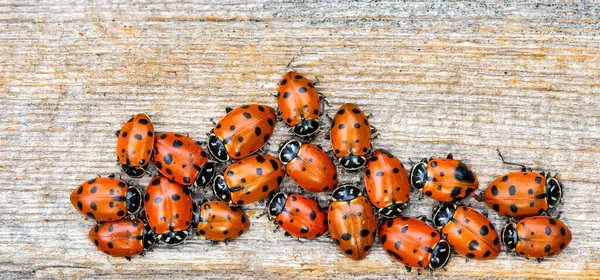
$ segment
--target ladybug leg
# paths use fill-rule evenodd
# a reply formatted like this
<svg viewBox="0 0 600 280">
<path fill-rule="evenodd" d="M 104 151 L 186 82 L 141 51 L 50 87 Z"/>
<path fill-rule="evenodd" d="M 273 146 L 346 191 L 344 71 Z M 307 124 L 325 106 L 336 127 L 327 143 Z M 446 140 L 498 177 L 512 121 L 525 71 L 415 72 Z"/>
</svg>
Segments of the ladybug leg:
<svg viewBox="0 0 600 280">
<path fill-rule="evenodd" d="M 482 215 L 484 215 L 487 219 L 489 214 L 489 212 L 487 210 L 483 210 L 485 211 L 482 211 Z"/>
<path fill-rule="evenodd" d="M 371 139 L 376 139 L 380 134 L 377 129 L 378 128 L 373 127 L 375 126 L 370 126 L 371 134 Z"/>
<path fill-rule="evenodd" d="M 478 193 L 475 193 L 475 192 L 471 194 L 471 198 L 472 196 L 476 201 L 481 202 L 484 200 L 483 193 L 483 191 L 482 191 Z"/>
<path fill-rule="evenodd" d="M 453 159 L 453 154 L 451 153 L 449 153 L 446 158 L 449 159 Z"/>
<path fill-rule="evenodd" d="M 504 157 L 501 153 L 499 149 L 497 149 L 498 156 L 500 157 L 503 163 L 504 164 L 509 165 L 518 166 L 522 168 L 522 169 L 520 170 L 524 172 L 528 170 L 528 169 L 525 165 L 517 163 L 509 162 L 505 161 Z"/>
<path fill-rule="evenodd" d="M 114 135 L 118 137 L 121 131 L 122 130 L 116 130 L 114 134 L 116 134 Z"/>
<path fill-rule="evenodd" d="M 412 271 L 412 267 L 408 266 L 405 266 L 406 271 L 409 273 Z"/>
<path fill-rule="evenodd" d="M 124 257 L 127 261 L 131 262 L 131 257 Z"/>
<path fill-rule="evenodd" d="M 226 107 L 225 109 L 226 113 L 230 113 L 233 109 L 232 107 Z"/>
<path fill-rule="evenodd" d="M 536 260 L 539 264 L 540 263 L 545 259 L 543 258 L 536 258 Z"/>
</svg>

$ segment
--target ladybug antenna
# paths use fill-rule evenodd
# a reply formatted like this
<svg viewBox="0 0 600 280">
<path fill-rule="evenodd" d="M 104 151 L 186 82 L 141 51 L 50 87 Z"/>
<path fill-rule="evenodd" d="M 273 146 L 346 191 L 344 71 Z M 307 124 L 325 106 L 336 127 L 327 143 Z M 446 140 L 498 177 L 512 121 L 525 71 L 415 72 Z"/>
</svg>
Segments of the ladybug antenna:
<svg viewBox="0 0 600 280">
<path fill-rule="evenodd" d="M 515 163 L 511 162 L 507 162 L 504 158 L 504 157 L 501 153 L 499 149 L 497 149 L 497 152 L 503 163 L 504 164 L 509 165 L 518 166 L 522 168 L 522 171 L 527 171 L 528 168 L 523 164 Z"/>
</svg>

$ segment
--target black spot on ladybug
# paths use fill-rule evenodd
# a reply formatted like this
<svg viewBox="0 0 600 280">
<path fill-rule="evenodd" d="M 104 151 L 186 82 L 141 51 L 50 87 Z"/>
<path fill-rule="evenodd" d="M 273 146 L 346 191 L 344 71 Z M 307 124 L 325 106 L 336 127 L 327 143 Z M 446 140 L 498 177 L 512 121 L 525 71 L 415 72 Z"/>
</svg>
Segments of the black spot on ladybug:
<svg viewBox="0 0 600 280">
<path fill-rule="evenodd" d="M 350 255 L 353 253 L 353 250 L 349 249 L 348 248 L 345 252 L 345 254 Z"/>
<path fill-rule="evenodd" d="M 469 244 L 469 249 L 472 250 L 477 250 L 479 246 L 479 244 L 476 240 L 472 240 Z"/>
<path fill-rule="evenodd" d="M 395 168 L 391 171 L 394 173 L 399 173 L 399 169 L 397 168 Z"/>
<path fill-rule="evenodd" d="M 157 186 L 161 184 L 159 183 L 161 183 L 159 178 L 154 179 L 151 183 L 153 186 Z"/>
<path fill-rule="evenodd" d="M 246 112 L 245 111 L 242 115 L 247 119 L 251 119 L 252 117 L 250 113 Z"/>
<path fill-rule="evenodd" d="M 466 218 L 468 219 L 465 219 L 465 223 L 467 224 L 470 223 L 470 219 Z"/>
<path fill-rule="evenodd" d="M 300 233 L 301 233 L 303 234 L 308 232 L 309 230 L 308 226 L 303 226 L 300 231 Z"/>
<path fill-rule="evenodd" d="M 406 233 L 408 229 L 408 225 L 406 225 L 402 227 L 401 230 L 402 233 Z"/>
<path fill-rule="evenodd" d="M 550 218 L 549 221 L 550 224 L 552 225 L 556 225 L 556 221 L 554 219 Z"/>
<path fill-rule="evenodd" d="M 178 194 L 172 194 L 171 197 L 172 200 L 177 201 L 181 198 Z"/>
<path fill-rule="evenodd" d="M 345 233 L 341 235 L 341 238 L 346 241 L 350 240 L 351 239 L 351 235 L 349 233 Z"/>
<path fill-rule="evenodd" d="M 184 182 L 186 183 L 190 183 L 190 177 L 184 176 L 183 179 Z"/>
<path fill-rule="evenodd" d="M 389 227 L 392 227 L 393 225 L 394 220 L 393 219 L 389 219 L 386 224 L 388 228 Z"/>
<path fill-rule="evenodd" d="M 283 98 L 287 99 L 288 98 L 291 96 L 291 92 L 287 91 L 289 92 L 286 92 L 283 94 Z"/>
<path fill-rule="evenodd" d="M 438 164 L 437 161 L 433 161 L 430 163 L 433 168 L 437 167 Z"/>
<path fill-rule="evenodd" d="M 161 203 L 163 201 L 162 197 L 157 197 L 154 199 L 154 203 L 157 204 Z"/>
<path fill-rule="evenodd" d="M 493 204 L 492 209 L 497 212 L 499 211 L 499 205 L 497 204 Z"/>
<path fill-rule="evenodd" d="M 494 245 L 498 245 L 499 243 L 499 239 L 500 238 L 496 237 L 493 242 Z"/>
<path fill-rule="evenodd" d="M 551 245 L 547 244 L 544 248 L 544 250 L 547 254 L 548 251 L 549 253 L 551 249 Z"/>
<path fill-rule="evenodd" d="M 382 177 L 384 174 L 384 172 L 380 171 L 375 174 L 377 177 Z"/>
<path fill-rule="evenodd" d="M 564 235 L 562 236 L 566 235 L 566 231 L 565 227 L 561 227 L 560 231 L 561 235 Z"/>
<path fill-rule="evenodd" d="M 179 147 L 183 146 L 183 142 L 180 140 L 176 140 L 174 141 L 172 146 L 175 148 L 181 148 Z"/>
<path fill-rule="evenodd" d="M 81 211 L 83 206 L 82 203 L 83 202 L 78 201 L 77 204 L 77 208 Z"/>
<path fill-rule="evenodd" d="M 282 180 L 283 182 L 283 177 L 281 176 L 280 175 L 277 179 L 277 183 L 280 184 L 281 184 Z"/>
<path fill-rule="evenodd" d="M 458 229 L 457 232 L 458 235 L 461 235 L 462 234 L 462 230 L 460 229 Z"/>
<path fill-rule="evenodd" d="M 358 129 L 362 126 L 360 124 L 356 123 L 352 126 L 354 126 L 354 128 Z"/>
<path fill-rule="evenodd" d="M 369 176 L 371 175 L 371 170 L 369 169 L 368 168 L 365 172 L 366 175 Z"/>
<path fill-rule="evenodd" d="M 151 194 L 147 193 L 145 195 L 145 200 L 147 203 L 150 199 L 150 195 Z"/>
<path fill-rule="evenodd" d="M 167 164 L 171 164 L 173 159 L 171 154 L 167 154 L 163 157 L 163 162 L 164 160 L 165 164 L 169 165 Z"/>
<path fill-rule="evenodd" d="M 508 178 L 508 176 L 503 176 L 502 181 L 503 182 L 507 182 Z"/>
<path fill-rule="evenodd" d="M 161 133 L 159 137 L 162 141 L 163 140 L 167 138 L 167 134 L 163 133 L 162 134 Z"/>
<path fill-rule="evenodd" d="M 77 194 L 82 194 L 83 190 L 83 186 L 79 186 L 79 188 L 77 190 Z"/>
<path fill-rule="evenodd" d="M 301 93 L 304 93 L 308 90 L 304 87 L 301 87 L 297 90 Z"/>
<path fill-rule="evenodd" d="M 95 239 L 94 242 L 94 243 L 97 247 L 99 245 L 98 240 Z"/>
<path fill-rule="evenodd" d="M 360 211 L 356 213 L 356 216 L 361 217 L 362 215 L 362 211 L 361 213 Z"/>
<path fill-rule="evenodd" d="M 542 177 L 539 177 L 539 176 L 535 178 L 535 183 L 540 184 L 542 180 Z"/>
<path fill-rule="evenodd" d="M 436 237 L 437 235 L 437 233 L 436 232 L 432 232 L 430 233 L 431 237 Z"/>
<path fill-rule="evenodd" d="M 510 210 L 515 213 L 518 211 L 518 208 L 516 204 L 511 204 L 510 206 Z"/>
<path fill-rule="evenodd" d="M 370 231 L 366 229 L 362 229 L 364 230 L 361 230 L 359 234 L 360 234 L 361 237 L 367 237 L 370 233 Z"/>
<path fill-rule="evenodd" d="M 356 109 L 352 109 L 352 112 L 355 114 L 359 114 L 362 112 L 360 110 L 355 108 Z"/>
<path fill-rule="evenodd" d="M 256 168 L 256 174 L 260 176 L 264 175 L 263 174 L 262 168 Z"/>
<path fill-rule="evenodd" d="M 457 181 L 464 181 L 470 183 L 474 183 L 475 181 L 475 176 L 472 171 L 468 168 L 466 164 L 460 162 L 454 172 L 454 176 Z"/>
<path fill-rule="evenodd" d="M 151 137 L 154 135 L 153 132 L 149 131 L 148 130 L 147 134 L 150 138 Z"/>
<path fill-rule="evenodd" d="M 91 202 L 90 204 L 90 208 L 92 208 L 92 210 L 96 211 L 97 210 L 97 206 L 95 202 Z"/>
<path fill-rule="evenodd" d="M 486 236 L 489 232 L 489 231 L 488 227 L 484 225 L 484 226 L 481 227 L 479 231 L 479 232 L 482 236 Z"/>
<path fill-rule="evenodd" d="M 453 198 L 457 198 L 460 194 L 461 192 L 461 188 L 459 187 L 454 187 L 451 192 L 450 196 Z"/>
<path fill-rule="evenodd" d="M 432 192 L 428 190 L 425 192 L 426 197 L 427 196 L 432 196 Z"/>
<path fill-rule="evenodd" d="M 493 196 L 497 196 L 499 194 L 498 189 L 496 185 L 493 185 L 491 188 L 491 192 Z"/>
<path fill-rule="evenodd" d="M 546 235 L 551 235 L 552 233 L 552 229 L 550 227 L 546 227 L 545 230 Z"/>
<path fill-rule="evenodd" d="M 514 196 L 516 192 L 516 187 L 513 185 L 511 185 L 508 190 L 509 190 L 509 194 L 510 196 Z"/>
<path fill-rule="evenodd" d="M 338 127 L 338 129 L 344 129 L 345 128 L 345 124 L 340 124 Z"/>
<path fill-rule="evenodd" d="M 387 237 L 385 234 L 380 237 L 381 244 L 384 244 L 386 242 L 387 238 Z"/>
<path fill-rule="evenodd" d="M 126 138 L 128 134 L 128 133 L 124 131 L 125 132 L 122 132 L 121 136 L 124 138 Z"/>
<path fill-rule="evenodd" d="M 119 182 L 118 185 L 120 188 L 123 188 L 127 186 L 127 184 L 123 182 Z"/>
<path fill-rule="evenodd" d="M 98 188 L 96 187 L 98 186 L 93 186 L 90 190 L 91 193 L 96 193 Z"/>
<path fill-rule="evenodd" d="M 227 235 L 228 234 L 228 230 L 227 229 L 223 231 L 223 235 Z"/>
<path fill-rule="evenodd" d="M 230 170 L 230 171 L 227 172 L 227 176 L 229 177 L 233 177 L 234 176 L 234 172 Z"/>
<path fill-rule="evenodd" d="M 530 202 L 529 205 L 529 207 L 534 207 L 535 205 L 535 203 L 534 202 Z"/>
<path fill-rule="evenodd" d="M 560 248 L 562 250 L 565 248 L 566 244 L 565 243 L 561 243 Z"/>
<path fill-rule="evenodd" d="M 168 168 L 165 169 L 167 170 L 165 170 L 168 175 L 172 175 L 172 171 Z"/>
<path fill-rule="evenodd" d="M 95 219 L 95 217 L 93 213 L 89 212 L 86 213 L 86 214 L 89 218 L 94 219 Z"/>
<path fill-rule="evenodd" d="M 144 119 L 145 118 L 140 118 L 138 121 L 138 123 L 144 125 L 148 124 L 148 120 Z"/>
<path fill-rule="evenodd" d="M 107 245 L 110 249 L 113 249 L 113 243 L 112 242 L 108 242 Z"/>
<path fill-rule="evenodd" d="M 142 136 L 139 134 L 135 134 L 134 137 L 136 140 L 142 140 Z"/>
<path fill-rule="evenodd" d="M 316 218 L 316 213 L 313 211 L 312 210 L 309 216 L 310 220 L 315 220 Z"/>
</svg>

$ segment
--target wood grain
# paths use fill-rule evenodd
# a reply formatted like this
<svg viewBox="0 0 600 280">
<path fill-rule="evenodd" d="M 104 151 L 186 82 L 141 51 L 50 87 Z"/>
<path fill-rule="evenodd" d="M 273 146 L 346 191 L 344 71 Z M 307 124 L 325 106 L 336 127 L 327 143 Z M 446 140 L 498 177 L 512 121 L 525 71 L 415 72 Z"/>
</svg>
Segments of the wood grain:
<svg viewBox="0 0 600 280">
<path fill-rule="evenodd" d="M 561 255 L 539 264 L 504 254 L 492 261 L 464 263 L 464 258 L 455 257 L 440 275 L 451 279 L 504 277 L 519 278 L 599 278 L 600 224 L 599 207 L 600 165 L 600 10 L 598 4 L 517 1 L 503 4 L 490 2 L 340 3 L 309 1 L 223 1 L 216 3 L 184 1 L 5 1 L 0 4 L 0 192 L 0 278 L 140 278 L 144 277 L 261 278 L 320 277 L 361 278 L 409 277 L 402 266 L 391 261 L 378 244 L 364 261 L 356 263 L 342 256 L 328 240 L 298 242 L 272 230 L 276 228 L 264 218 L 254 219 L 250 231 L 231 244 L 210 245 L 206 240 L 190 239 L 185 246 L 170 248 L 160 245 L 146 256 L 129 261 L 104 256 L 87 241 L 87 232 L 94 222 L 83 220 L 67 201 L 71 190 L 86 179 L 119 171 L 115 165 L 113 132 L 134 113 L 147 111 L 159 131 L 181 131 L 204 142 L 212 119 L 224 116 L 224 107 L 256 102 L 275 106 L 276 85 L 290 60 L 295 69 L 320 82 L 318 86 L 332 105 L 329 114 L 344 102 L 354 102 L 373 115 L 371 122 L 382 131 L 374 146 L 388 149 L 404 161 L 451 153 L 473 166 L 484 189 L 495 177 L 511 170 L 500 163 L 495 151 L 498 147 L 513 161 L 562 173 L 566 190 L 561 219 L 573 230 L 573 242 Z M 428 213 L 435 203 L 427 199 L 413 200 L 406 214 L 415 215 Z M 281 123 L 269 149 L 272 154 L 288 134 Z M 490 217 L 499 229 L 507 221 L 490 212 Z M 357 182 L 358 175 L 343 174 L 341 182 Z M 245 207 L 256 216 L 264 209 L 259 204 Z M 486 206 L 470 199 L 465 202 L 482 211 Z M 284 190 L 296 190 L 289 178 L 284 181 Z M 146 176 L 135 183 L 143 186 L 150 180 Z M 321 137 L 315 142 L 329 146 Z"/>
</svg>

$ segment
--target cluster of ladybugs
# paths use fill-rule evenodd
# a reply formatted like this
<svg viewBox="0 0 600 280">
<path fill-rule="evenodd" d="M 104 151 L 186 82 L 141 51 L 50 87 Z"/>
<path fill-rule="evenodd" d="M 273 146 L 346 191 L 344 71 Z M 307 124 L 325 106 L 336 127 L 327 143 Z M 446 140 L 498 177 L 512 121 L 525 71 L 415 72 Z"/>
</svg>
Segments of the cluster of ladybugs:
<svg viewBox="0 0 600 280">
<path fill-rule="evenodd" d="M 112 256 L 130 257 L 141 254 L 158 241 L 171 245 L 181 244 L 186 238 L 191 227 L 198 235 L 214 241 L 230 241 L 249 230 L 250 220 L 239 206 L 269 199 L 267 211 L 269 218 L 289 235 L 309 239 L 319 238 L 328 232 L 332 240 L 345 255 L 354 260 L 364 259 L 378 236 L 384 249 L 393 259 L 409 268 L 433 270 L 445 267 L 453 250 L 469 259 L 483 260 L 495 258 L 501 252 L 500 241 L 519 255 L 540 260 L 560 252 L 571 240 L 571 231 L 559 220 L 545 214 L 562 199 L 563 186 L 558 177 L 546 172 L 534 172 L 524 167 L 521 172 L 512 172 L 494 180 L 482 195 L 475 194 L 479 184 L 475 174 L 468 165 L 451 157 L 425 159 L 414 165 L 409 176 L 398 158 L 383 149 L 372 150 L 371 141 L 376 132 L 361 109 L 350 103 L 343 104 L 336 113 L 326 136 L 330 140 L 336 160 L 347 172 L 362 173 L 367 197 L 354 184 L 338 184 L 338 172 L 333 158 L 318 146 L 308 143 L 322 128 L 319 118 L 323 113 L 324 98 L 307 78 L 293 71 L 285 74 L 279 85 L 277 97 L 278 111 L 266 105 L 250 104 L 227 110 L 228 114 L 215 125 L 208 138 L 208 155 L 199 143 L 182 134 L 170 132 L 156 133 L 149 118 L 144 113 L 133 116 L 118 133 L 116 155 L 124 173 L 132 177 L 142 177 L 146 172 L 151 162 L 160 173 L 151 179 L 143 196 L 139 190 L 112 176 L 92 179 L 78 186 L 71 194 L 72 205 L 84 215 L 99 222 L 89 231 L 89 238 L 99 249 Z M 423 195 L 441 202 L 433 211 L 432 219 L 400 216 L 409 201 L 411 189 L 420 189 Z M 500 215 L 521 220 L 507 225 L 500 236 L 486 216 L 471 208 L 455 203 L 471 195 L 479 198 Z M 332 192 L 332 200 L 327 211 L 308 195 L 275 193 L 287 173 L 304 190 L 311 192 Z M 289 127 L 298 140 L 289 140 L 280 147 L 278 157 L 262 153 L 261 149 L 273 134 L 278 115 Z M 217 200 L 197 204 L 192 200 L 190 189 L 211 186 Z"/>
</svg>

